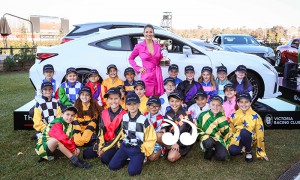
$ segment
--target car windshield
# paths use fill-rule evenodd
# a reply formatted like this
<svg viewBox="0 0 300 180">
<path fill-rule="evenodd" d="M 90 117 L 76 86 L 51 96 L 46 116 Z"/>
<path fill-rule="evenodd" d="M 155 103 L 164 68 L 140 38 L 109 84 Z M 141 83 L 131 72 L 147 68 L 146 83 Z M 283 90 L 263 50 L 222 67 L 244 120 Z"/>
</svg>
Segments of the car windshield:
<svg viewBox="0 0 300 180">
<path fill-rule="evenodd" d="M 247 45 L 259 45 L 259 44 L 253 37 L 249 36 L 226 36 L 224 37 L 223 38 L 223 44 L 232 44 Z"/>
</svg>

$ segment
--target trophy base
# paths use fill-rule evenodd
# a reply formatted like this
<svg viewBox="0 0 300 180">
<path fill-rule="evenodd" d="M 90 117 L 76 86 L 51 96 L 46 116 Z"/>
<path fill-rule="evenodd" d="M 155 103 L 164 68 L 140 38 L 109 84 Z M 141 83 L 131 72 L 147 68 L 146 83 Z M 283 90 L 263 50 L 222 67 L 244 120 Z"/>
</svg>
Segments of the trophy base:
<svg viewBox="0 0 300 180">
<path fill-rule="evenodd" d="M 160 62 L 160 66 L 170 66 L 170 61 L 172 60 L 163 58 Z"/>
</svg>

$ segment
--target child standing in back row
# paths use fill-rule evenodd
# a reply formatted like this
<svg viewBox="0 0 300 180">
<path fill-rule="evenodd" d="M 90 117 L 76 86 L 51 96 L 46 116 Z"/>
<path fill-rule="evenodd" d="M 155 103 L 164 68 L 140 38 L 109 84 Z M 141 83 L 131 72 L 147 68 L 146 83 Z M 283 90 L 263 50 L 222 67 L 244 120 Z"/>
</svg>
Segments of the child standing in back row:
<svg viewBox="0 0 300 180">
<path fill-rule="evenodd" d="M 103 97 L 105 89 L 101 83 L 101 79 L 102 79 L 99 74 L 97 70 L 95 69 L 91 69 L 88 76 L 88 80 L 90 80 L 84 85 L 91 89 L 92 97 L 92 98 L 96 100 L 99 106 L 103 106 L 105 105 L 104 102 Z"/>
<path fill-rule="evenodd" d="M 107 78 L 103 80 L 102 85 L 103 85 L 105 89 L 105 94 L 110 88 L 119 86 L 120 85 L 124 85 L 124 83 L 118 76 L 118 70 L 116 65 L 112 64 L 107 67 L 107 73 L 109 77 L 107 77 Z"/>
<path fill-rule="evenodd" d="M 246 75 L 247 75 L 247 70 L 246 66 L 242 65 L 239 65 L 236 69 L 235 74 L 232 76 L 231 81 L 235 90 L 236 90 L 238 96 L 239 95 L 245 93 L 249 93 L 251 97 L 252 95 L 253 88 L 248 79 Z"/>
<path fill-rule="evenodd" d="M 52 86 L 53 91 L 52 94 L 53 99 L 55 97 L 56 87 L 57 89 L 56 80 L 53 78 L 54 74 L 54 67 L 50 64 L 46 64 L 45 66 L 44 64 L 43 70 L 43 74 L 45 78 L 42 82 L 49 82 L 53 85 Z M 34 99 L 37 99 L 42 96 L 41 89 L 39 89 L 39 86 L 36 91 L 36 98 Z"/>
<path fill-rule="evenodd" d="M 202 85 L 203 89 L 206 93 L 208 97 L 209 100 L 210 98 L 211 97 L 217 95 L 218 91 L 218 88 L 215 81 L 214 75 L 212 73 L 212 68 L 208 66 L 204 66 L 201 71 L 201 75 L 198 79 L 198 82 Z"/>
<path fill-rule="evenodd" d="M 174 78 L 175 80 L 176 87 L 181 81 L 182 83 L 182 80 L 177 77 L 179 73 L 179 68 L 177 64 L 171 64 L 168 69 L 169 78 Z"/>
<path fill-rule="evenodd" d="M 77 99 L 79 95 L 79 93 L 80 89 L 84 86 L 79 82 L 77 80 L 77 72 L 75 68 L 71 67 L 66 70 L 66 76 L 65 74 L 66 81 L 63 83 L 61 85 L 59 89 L 59 99 L 62 105 L 64 106 L 73 105 Z"/>
<path fill-rule="evenodd" d="M 125 91 L 125 95 L 127 95 L 134 92 L 134 86 L 136 82 L 134 79 L 135 77 L 135 72 L 133 68 L 131 67 L 129 67 L 125 69 L 124 74 L 126 80 L 124 81 Z"/>
<path fill-rule="evenodd" d="M 178 84 L 177 89 L 184 97 L 183 106 L 187 108 L 186 109 L 190 107 L 191 105 L 195 103 L 194 96 L 199 90 L 203 90 L 202 85 L 194 80 L 195 72 L 194 67 L 190 65 L 189 65 L 185 67 L 185 72 L 186 80 L 185 80 Z"/>
<path fill-rule="evenodd" d="M 224 66 L 219 66 L 217 69 L 217 75 L 216 82 L 218 86 L 218 95 L 224 99 L 225 98 L 224 91 L 224 86 L 228 84 L 232 84 L 231 83 L 227 78 L 227 68 Z"/>
</svg>

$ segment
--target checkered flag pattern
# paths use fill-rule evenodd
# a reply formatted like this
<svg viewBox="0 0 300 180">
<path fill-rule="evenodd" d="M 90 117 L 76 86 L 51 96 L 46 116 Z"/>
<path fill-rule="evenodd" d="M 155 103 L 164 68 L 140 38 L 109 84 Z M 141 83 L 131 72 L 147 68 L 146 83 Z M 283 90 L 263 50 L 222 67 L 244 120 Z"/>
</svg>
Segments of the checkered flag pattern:
<svg viewBox="0 0 300 180">
<path fill-rule="evenodd" d="M 143 143 L 144 139 L 144 131 L 150 124 L 148 120 L 145 116 L 141 115 L 135 120 L 131 119 L 128 114 L 125 114 L 123 117 L 123 129 L 125 134 L 125 138 L 123 140 L 125 144 L 128 144 L 132 146 L 139 146 Z"/>
<path fill-rule="evenodd" d="M 47 102 L 43 99 L 42 98 L 38 100 L 38 109 L 41 111 L 43 120 L 44 123 L 47 124 L 51 123 L 56 117 L 57 110 L 58 106 L 58 103 L 56 99 L 52 99 L 52 101 L 48 102 Z"/>
<path fill-rule="evenodd" d="M 69 99 L 69 101 L 73 102 L 74 104 L 77 99 L 79 95 L 80 90 L 83 86 L 80 82 L 76 81 L 74 85 L 72 87 L 70 83 L 66 82 L 65 82 L 61 85 L 64 89 Z"/>
</svg>

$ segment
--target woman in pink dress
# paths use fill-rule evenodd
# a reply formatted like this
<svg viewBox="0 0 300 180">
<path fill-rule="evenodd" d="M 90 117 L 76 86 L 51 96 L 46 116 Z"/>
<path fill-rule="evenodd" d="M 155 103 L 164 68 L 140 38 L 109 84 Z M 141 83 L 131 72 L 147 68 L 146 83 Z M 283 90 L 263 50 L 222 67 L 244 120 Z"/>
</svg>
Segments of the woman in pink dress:
<svg viewBox="0 0 300 180">
<path fill-rule="evenodd" d="M 146 86 L 146 90 L 145 95 L 149 97 L 154 95 L 159 96 L 163 94 L 164 93 L 163 84 L 162 71 L 159 65 L 161 60 L 163 57 L 161 53 L 161 48 L 159 44 L 157 42 L 153 41 L 154 33 L 154 29 L 152 25 L 146 25 L 144 28 L 144 32 L 143 32 L 145 39 L 144 41 L 136 45 L 135 45 L 134 49 L 129 58 L 129 62 L 135 70 L 137 73 L 141 73 L 141 80 L 145 82 Z M 138 55 L 141 58 L 143 67 L 138 66 L 135 61 L 135 59 Z"/>
</svg>

